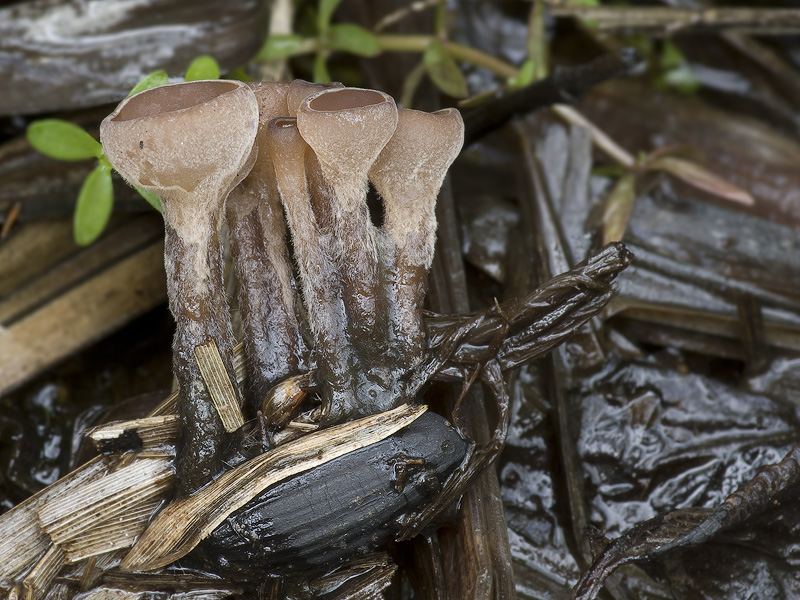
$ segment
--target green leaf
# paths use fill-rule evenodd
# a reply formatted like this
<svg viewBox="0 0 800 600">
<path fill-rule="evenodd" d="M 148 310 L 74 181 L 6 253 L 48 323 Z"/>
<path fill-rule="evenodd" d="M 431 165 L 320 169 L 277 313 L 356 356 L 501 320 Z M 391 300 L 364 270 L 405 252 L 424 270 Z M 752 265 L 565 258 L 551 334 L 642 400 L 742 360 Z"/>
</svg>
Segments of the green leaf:
<svg viewBox="0 0 800 600">
<path fill-rule="evenodd" d="M 79 194 L 74 215 L 74 236 L 76 243 L 82 246 L 88 245 L 97 239 L 106 227 L 113 208 L 113 189 L 111 179 L 111 171 L 103 165 L 97 165 L 85 179 Z"/>
<path fill-rule="evenodd" d="M 331 80 L 326 64 L 326 55 L 323 51 L 316 54 L 313 71 L 313 80 L 317 83 L 323 83 L 328 82 Z"/>
<path fill-rule="evenodd" d="M 215 59 L 208 55 L 203 55 L 194 59 L 187 69 L 184 81 L 212 80 L 220 78 L 220 69 L 219 65 Z"/>
<path fill-rule="evenodd" d="M 673 68 L 685 63 L 686 61 L 685 56 L 671 40 L 665 40 L 662 49 L 660 59 L 661 66 L 666 69 Z"/>
<path fill-rule="evenodd" d="M 400 103 L 406 108 L 412 108 L 414 94 L 421 83 L 425 73 L 425 69 L 423 63 L 421 62 L 409 72 L 403 82 Z"/>
<path fill-rule="evenodd" d="M 701 85 L 692 68 L 687 63 L 676 67 L 672 68 L 661 75 L 656 82 L 657 86 L 664 88 L 668 87 L 675 89 L 684 94 L 693 94 L 697 92 Z"/>
<path fill-rule="evenodd" d="M 508 86 L 514 89 L 522 88 L 533 83 L 536 67 L 535 62 L 531 59 L 527 59 L 521 66 L 516 76 L 508 79 Z"/>
<path fill-rule="evenodd" d="M 55 159 L 67 161 L 83 160 L 95 157 L 99 158 L 103 153 L 101 144 L 92 137 L 82 128 L 70 122 L 58 119 L 47 119 L 35 121 L 28 126 L 26 133 L 28 141 L 38 152 Z"/>
<path fill-rule="evenodd" d="M 167 84 L 168 82 L 168 77 L 166 71 L 160 70 L 149 74 L 133 87 L 128 95 L 131 96 L 140 92 L 156 87 Z"/>
<path fill-rule="evenodd" d="M 356 55 L 368 57 L 373 57 L 380 53 L 380 44 L 376 36 L 364 28 L 357 25 L 356 24 L 339 24 L 331 26 L 327 38 L 327 45 L 330 50 L 335 50 L 349 52 Z"/>
<path fill-rule="evenodd" d="M 329 28 L 332 16 L 341 1 L 342 0 L 320 0 L 319 2 L 317 16 L 317 26 L 318 32 L 322 35 L 326 34 Z"/>
<path fill-rule="evenodd" d="M 423 56 L 423 63 L 428 75 L 437 87 L 445 93 L 455 98 L 464 98 L 467 94 L 467 86 L 464 77 L 452 56 L 447 52 L 442 44 L 438 41 L 431 44 L 426 50 Z"/>
<path fill-rule="evenodd" d="M 294 34 L 274 34 L 269 36 L 256 57 L 256 60 L 272 60 L 289 56 L 301 47 L 303 40 L 301 36 Z"/>
<path fill-rule="evenodd" d="M 244 82 L 250 82 L 254 79 L 249 75 L 245 69 L 241 67 L 238 67 L 227 73 L 227 78 Z"/>
<path fill-rule="evenodd" d="M 163 214 L 163 208 L 159 197 L 154 193 L 139 186 L 133 186 L 140 195 L 154 208 L 159 212 Z"/>
</svg>

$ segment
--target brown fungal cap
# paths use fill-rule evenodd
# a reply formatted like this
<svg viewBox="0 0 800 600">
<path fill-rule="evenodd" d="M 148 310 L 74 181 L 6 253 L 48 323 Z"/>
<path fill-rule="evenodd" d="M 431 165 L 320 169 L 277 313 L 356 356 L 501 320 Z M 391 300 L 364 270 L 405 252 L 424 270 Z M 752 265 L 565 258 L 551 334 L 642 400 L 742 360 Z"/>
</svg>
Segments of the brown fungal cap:
<svg viewBox="0 0 800 600">
<path fill-rule="evenodd" d="M 295 117 L 299 106 L 305 98 L 326 90 L 343 88 L 342 84 L 338 82 L 318 83 L 312 83 L 302 80 L 294 80 L 289 85 L 287 100 L 288 116 Z"/>
<path fill-rule="evenodd" d="M 397 124 L 397 109 L 392 96 L 377 91 L 351 88 L 326 90 L 306 98 L 299 106 L 297 116 L 300 134 L 313 150 L 320 161 L 325 178 L 335 191 L 342 209 L 351 212 L 364 201 L 367 185 L 367 171 L 394 132 Z"/>
<path fill-rule="evenodd" d="M 288 115 L 288 110 L 287 103 L 290 85 L 288 82 L 282 82 L 267 81 L 263 82 L 249 82 L 246 84 L 253 92 L 258 102 L 261 127 L 264 127 L 275 117 Z"/>
<path fill-rule="evenodd" d="M 163 198 L 167 191 L 184 192 L 200 191 L 205 196 L 225 195 L 241 177 L 250 156 L 258 125 L 258 103 L 252 91 L 242 82 L 209 80 L 174 84 L 146 90 L 125 100 L 100 125 L 101 140 L 105 151 L 115 168 L 129 182 L 146 188 Z"/>
<path fill-rule="evenodd" d="M 138 93 L 122 104 L 118 110 L 109 117 L 113 122 L 126 121 L 134 119 L 150 117 L 170 112 L 188 109 L 207 102 L 221 95 L 242 87 L 236 82 L 211 80 L 161 86 Z"/>
</svg>

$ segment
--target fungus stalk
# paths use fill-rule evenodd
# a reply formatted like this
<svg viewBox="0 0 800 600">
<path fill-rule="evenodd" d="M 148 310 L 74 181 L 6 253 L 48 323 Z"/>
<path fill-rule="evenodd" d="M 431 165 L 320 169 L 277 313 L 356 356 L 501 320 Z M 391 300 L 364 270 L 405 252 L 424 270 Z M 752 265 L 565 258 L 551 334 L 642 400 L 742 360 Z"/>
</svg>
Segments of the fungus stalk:
<svg viewBox="0 0 800 600">
<path fill-rule="evenodd" d="M 383 199 L 385 212 L 383 231 L 388 241 L 383 246 L 386 267 L 389 322 L 393 330 L 392 337 L 399 350 L 399 360 L 409 369 L 422 357 L 426 347 L 422 319 L 422 306 L 427 290 L 427 274 L 433 259 L 437 223 L 435 215 L 436 199 L 448 169 L 461 150 L 464 138 L 464 125 L 459 111 L 450 109 L 429 113 L 401 108 L 395 133 L 383 149 L 369 172 L 370 179 Z"/>
<path fill-rule="evenodd" d="M 267 127 L 271 119 L 287 114 L 288 83 L 260 82 L 250 85 L 259 103 L 260 124 L 256 140 L 258 155 L 250 174 L 232 191 L 227 201 L 227 218 L 231 239 L 231 249 L 239 285 L 239 306 L 243 324 L 247 379 L 245 397 L 254 415 L 267 392 L 282 379 L 300 372 L 305 366 L 305 348 L 297 312 L 295 283 L 287 250 L 286 228 L 271 155 L 266 145 Z"/>
<path fill-rule="evenodd" d="M 292 238 L 308 318 L 315 344 L 315 350 L 320 379 L 327 382 L 323 393 L 326 404 L 352 406 L 354 401 L 350 381 L 351 348 L 346 331 L 346 316 L 341 294 L 341 282 L 331 256 L 332 244 L 329 235 L 320 230 L 312 209 L 306 178 L 304 157 L 309 148 L 300 135 L 294 118 L 280 118 L 272 121 L 268 127 L 266 140 L 274 161 L 276 178 Z"/>
<path fill-rule="evenodd" d="M 165 226 L 165 259 L 169 305 L 177 324 L 173 347 L 173 370 L 179 386 L 178 411 L 181 424 L 176 459 L 178 497 L 188 496 L 222 470 L 222 455 L 225 447 L 235 436 L 225 430 L 195 361 L 195 348 L 210 341 L 216 344 L 231 381 L 235 383 L 232 356 L 233 334 L 223 283 L 223 264 L 219 237 L 225 198 L 249 171 L 255 158 L 253 145 L 258 123 L 258 104 L 251 90 L 241 83 L 232 81 L 197 81 L 154 88 L 125 99 L 101 124 L 101 141 L 111 162 L 127 181 L 156 193 L 163 203 Z"/>
</svg>

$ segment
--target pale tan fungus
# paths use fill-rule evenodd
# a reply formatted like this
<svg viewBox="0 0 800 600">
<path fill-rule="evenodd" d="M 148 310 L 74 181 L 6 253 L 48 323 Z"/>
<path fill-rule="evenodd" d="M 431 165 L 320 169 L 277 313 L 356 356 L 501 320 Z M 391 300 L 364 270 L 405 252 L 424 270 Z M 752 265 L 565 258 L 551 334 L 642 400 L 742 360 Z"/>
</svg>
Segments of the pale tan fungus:
<svg viewBox="0 0 800 600">
<path fill-rule="evenodd" d="M 368 185 L 367 172 L 394 132 L 397 122 L 397 109 L 393 99 L 382 92 L 352 88 L 342 88 L 322 91 L 303 100 L 298 109 L 297 123 L 300 133 L 318 158 L 323 177 L 332 190 L 331 225 L 335 242 L 334 258 L 343 280 L 343 297 L 348 318 L 352 326 L 351 334 L 359 344 L 380 341 L 380 318 L 385 312 L 380 291 L 382 283 L 379 268 L 377 230 L 372 224 L 366 201 Z"/>
<path fill-rule="evenodd" d="M 176 321 L 176 331 L 173 349 L 173 370 L 179 385 L 178 409 L 181 425 L 176 461 L 179 498 L 188 496 L 222 470 L 222 449 L 230 442 L 232 434 L 226 433 L 194 359 L 194 349 L 212 339 L 216 343 L 230 379 L 234 382 L 232 328 L 223 283 L 223 263 L 221 253 L 220 232 L 225 200 L 229 193 L 248 173 L 256 158 L 254 143 L 259 121 L 259 106 L 253 92 L 242 82 L 213 80 L 181 83 L 150 89 L 125 99 L 101 124 L 100 133 L 105 152 L 117 171 L 128 181 L 158 195 L 164 207 L 165 233 L 165 262 L 170 308 Z"/>
<path fill-rule="evenodd" d="M 419 361 L 425 349 L 424 328 L 421 316 L 422 305 L 427 291 L 427 274 L 433 259 L 437 226 L 435 208 L 438 193 L 448 169 L 461 150 L 464 138 L 464 125 L 459 111 L 450 109 L 429 113 L 406 109 L 400 109 L 397 129 L 370 169 L 369 178 L 383 199 L 385 215 L 383 230 L 388 242 L 384 245 L 384 262 L 387 269 L 388 321 L 394 329 L 393 334 L 394 343 L 401 348 L 398 360 L 409 368 Z"/>
<path fill-rule="evenodd" d="M 287 249 L 286 228 L 271 154 L 266 145 L 266 130 L 271 119 L 287 115 L 287 100 L 290 84 L 285 82 L 259 82 L 248 84 L 258 100 L 260 124 L 256 142 L 259 152 L 250 174 L 231 192 L 227 202 L 227 217 L 231 240 L 231 249 L 239 285 L 239 309 L 242 320 L 247 373 L 245 395 L 253 416 L 266 393 L 279 381 L 304 369 L 306 348 L 301 334 L 293 273 Z"/>
</svg>

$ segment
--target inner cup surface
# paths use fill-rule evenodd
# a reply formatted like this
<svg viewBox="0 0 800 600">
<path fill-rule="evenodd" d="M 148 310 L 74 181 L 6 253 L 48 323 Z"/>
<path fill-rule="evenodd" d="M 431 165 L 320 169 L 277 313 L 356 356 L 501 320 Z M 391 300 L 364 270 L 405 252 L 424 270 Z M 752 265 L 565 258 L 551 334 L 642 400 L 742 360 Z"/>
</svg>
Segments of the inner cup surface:
<svg viewBox="0 0 800 600">
<path fill-rule="evenodd" d="M 309 106 L 312 110 L 319 111 L 335 111 L 383 103 L 387 100 L 383 95 L 378 92 L 371 90 L 364 90 L 343 88 L 338 90 L 322 93 L 309 102 Z"/>
<path fill-rule="evenodd" d="M 113 121 L 124 121 L 155 116 L 161 114 L 181 110 L 202 104 L 240 87 L 237 82 L 217 81 L 199 81 L 178 85 L 164 86 L 151 89 L 132 97 L 114 118 Z"/>
</svg>

